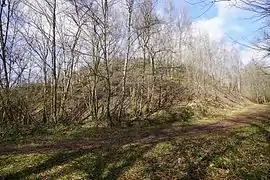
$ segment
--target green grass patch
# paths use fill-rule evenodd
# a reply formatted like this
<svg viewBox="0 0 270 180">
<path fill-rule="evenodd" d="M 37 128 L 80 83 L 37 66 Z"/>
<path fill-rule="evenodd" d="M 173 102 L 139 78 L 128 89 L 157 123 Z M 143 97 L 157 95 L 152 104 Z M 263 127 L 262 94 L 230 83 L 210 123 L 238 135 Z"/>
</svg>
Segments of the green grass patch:
<svg viewBox="0 0 270 180">
<path fill-rule="evenodd" d="M 170 136 L 158 136 L 162 131 L 156 127 L 139 130 L 137 129 L 128 129 L 116 132 L 104 129 L 103 139 L 108 139 L 117 142 L 100 147 L 79 149 L 75 149 L 70 151 L 46 153 L 39 152 L 33 153 L 21 152 L 5 155 L 0 155 L 0 176 L 9 179 L 85 179 L 168 179 L 244 179 L 270 179 L 270 150 L 269 141 L 270 123 L 268 116 L 264 115 L 260 122 L 251 124 L 247 126 L 238 128 L 208 131 L 209 132 L 199 132 L 187 135 L 181 135 L 176 132 L 172 131 Z M 82 129 L 81 133 L 72 130 L 63 135 L 53 136 L 54 132 L 52 131 L 47 138 L 52 140 L 65 138 L 70 139 L 89 137 L 98 138 L 100 134 L 98 130 L 94 129 L 88 133 L 86 129 Z M 146 136 L 134 136 L 139 131 Z M 157 136 L 153 136 L 153 130 Z M 152 134 L 148 137 L 147 133 Z M 36 142 L 38 138 L 34 137 Z"/>
</svg>

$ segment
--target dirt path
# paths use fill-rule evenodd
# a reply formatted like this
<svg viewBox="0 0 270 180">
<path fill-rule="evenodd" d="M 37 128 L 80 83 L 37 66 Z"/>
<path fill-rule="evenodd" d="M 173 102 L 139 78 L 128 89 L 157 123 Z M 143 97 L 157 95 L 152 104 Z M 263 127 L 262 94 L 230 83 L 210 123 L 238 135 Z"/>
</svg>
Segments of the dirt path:
<svg viewBox="0 0 270 180">
<path fill-rule="evenodd" d="M 52 153 L 69 151 L 81 149 L 95 149 L 103 147 L 119 146 L 131 144 L 142 143 L 149 143 L 183 136 L 187 136 L 191 134 L 198 133 L 206 133 L 216 131 L 226 130 L 243 126 L 250 124 L 253 124 L 257 121 L 266 119 L 270 119 L 270 105 L 254 105 L 247 108 L 242 113 L 235 115 L 231 117 L 218 122 L 204 125 L 175 126 L 167 126 L 161 127 L 143 132 L 138 132 L 132 135 L 128 135 L 124 133 L 104 138 L 101 133 L 101 138 L 86 138 L 78 140 L 68 140 L 55 143 L 46 144 L 40 145 L 34 145 L 28 144 L 18 147 L 10 145 L 4 147 L 0 145 L 0 155 L 15 154 L 43 153 Z"/>
</svg>

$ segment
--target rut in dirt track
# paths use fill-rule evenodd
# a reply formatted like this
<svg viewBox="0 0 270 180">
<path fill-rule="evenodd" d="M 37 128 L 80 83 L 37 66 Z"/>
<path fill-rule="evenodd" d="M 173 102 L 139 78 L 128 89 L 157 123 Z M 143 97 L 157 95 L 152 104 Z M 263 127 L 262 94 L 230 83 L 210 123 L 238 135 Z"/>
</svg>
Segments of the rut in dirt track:
<svg viewBox="0 0 270 180">
<path fill-rule="evenodd" d="M 151 143 L 162 140 L 168 140 L 174 138 L 183 136 L 187 136 L 196 133 L 204 133 L 225 130 L 238 127 L 243 126 L 250 124 L 254 124 L 257 120 L 270 120 L 270 110 L 269 106 L 263 105 L 256 105 L 247 109 L 247 111 L 237 116 L 214 123 L 205 125 L 191 125 L 183 127 L 184 126 L 167 126 L 161 127 L 151 130 L 144 132 L 140 132 L 136 133 L 131 136 L 124 133 L 113 136 L 107 137 L 94 138 L 87 138 L 79 140 L 73 140 L 61 141 L 61 142 L 42 145 L 26 145 L 19 147 L 15 147 L 7 146 L 2 149 L 0 143 L 0 155 L 11 154 L 18 154 L 41 153 L 56 153 L 62 152 L 83 149 L 97 149 L 97 148 L 113 146 L 113 147 L 126 145 L 132 143 L 134 144 L 139 143 Z"/>
</svg>

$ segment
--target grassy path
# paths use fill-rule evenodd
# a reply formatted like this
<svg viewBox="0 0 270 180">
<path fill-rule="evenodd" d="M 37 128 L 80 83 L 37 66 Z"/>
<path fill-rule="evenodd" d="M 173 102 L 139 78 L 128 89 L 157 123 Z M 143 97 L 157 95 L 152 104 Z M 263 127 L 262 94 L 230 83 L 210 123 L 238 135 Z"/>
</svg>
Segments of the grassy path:
<svg viewBox="0 0 270 180">
<path fill-rule="evenodd" d="M 178 124 L 171 124 L 143 129 L 112 130 L 102 129 L 95 131 L 85 128 L 71 136 L 62 137 L 52 141 L 54 135 L 47 137 L 42 137 L 24 140 L 19 143 L 12 143 L 0 142 L 0 177 L 7 179 L 16 179 L 20 178 L 35 179 L 147 179 L 270 179 L 270 153 L 269 142 L 270 120 L 270 107 L 267 105 L 255 105 L 245 109 L 241 112 L 235 113 L 224 119 L 216 119 L 209 121 L 200 121 L 192 125 L 183 126 Z"/>
</svg>

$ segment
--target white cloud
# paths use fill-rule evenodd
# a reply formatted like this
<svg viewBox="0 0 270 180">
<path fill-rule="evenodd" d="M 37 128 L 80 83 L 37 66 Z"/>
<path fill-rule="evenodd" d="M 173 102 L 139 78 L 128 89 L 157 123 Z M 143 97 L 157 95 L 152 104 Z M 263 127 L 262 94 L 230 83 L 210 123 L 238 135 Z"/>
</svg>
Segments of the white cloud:
<svg viewBox="0 0 270 180">
<path fill-rule="evenodd" d="M 202 32 L 208 33 L 211 40 L 215 41 L 219 41 L 223 39 L 224 37 L 224 32 L 222 28 L 222 27 L 224 23 L 222 19 L 218 17 L 214 17 L 214 18 L 207 20 L 201 20 L 196 22 L 192 24 L 192 26 L 194 29 L 199 31 Z"/>
<path fill-rule="evenodd" d="M 202 31 L 208 33 L 210 38 L 210 40 L 219 42 L 224 40 L 228 42 L 227 45 L 229 49 L 229 46 L 233 46 L 239 50 L 241 59 L 244 64 L 248 64 L 252 59 L 258 60 L 262 59 L 265 54 L 263 53 L 265 52 L 260 52 L 255 50 L 249 49 L 240 50 L 240 47 L 234 44 L 230 43 L 229 36 L 228 38 L 227 34 L 236 33 L 240 33 L 246 31 L 244 28 L 239 25 L 240 20 L 247 16 L 247 12 L 238 8 L 237 8 L 232 4 L 237 2 L 239 0 L 234 0 L 236 1 L 226 1 L 220 2 L 215 5 L 217 9 L 217 15 L 214 17 L 209 19 L 205 19 L 199 20 L 193 23 L 192 25 L 194 29 L 200 32 Z"/>
<path fill-rule="evenodd" d="M 228 32 L 231 31 L 241 32 L 243 29 L 237 24 L 235 24 L 231 23 L 240 12 L 242 10 L 237 9 L 236 7 L 232 6 L 232 3 L 228 1 L 224 2 L 222 2 L 216 3 L 217 12 L 217 16 L 214 17 L 206 20 L 205 19 L 196 21 L 192 24 L 194 29 L 198 29 L 201 31 L 207 32 L 209 35 L 210 39 L 215 41 L 219 41 L 223 40 Z"/>
<path fill-rule="evenodd" d="M 222 2 L 218 2 L 217 1 L 216 6 L 218 10 L 218 17 L 219 17 L 225 20 L 229 21 L 231 19 L 235 18 L 235 15 L 240 13 L 241 11 L 240 9 L 235 7 L 234 4 L 234 2 L 230 1 L 220 1 Z"/>
<path fill-rule="evenodd" d="M 254 57 L 259 55 L 258 54 L 251 50 L 244 50 L 240 52 L 240 56 L 242 61 L 245 65 L 249 63 L 253 58 L 256 58 Z"/>
<path fill-rule="evenodd" d="M 251 60 L 255 60 L 257 62 L 270 62 L 270 58 L 269 57 L 265 57 L 265 51 L 262 51 L 258 49 L 259 50 L 251 49 L 245 49 L 247 50 L 243 50 L 240 52 L 240 56 L 242 61 L 245 65 L 249 63 Z"/>
</svg>

